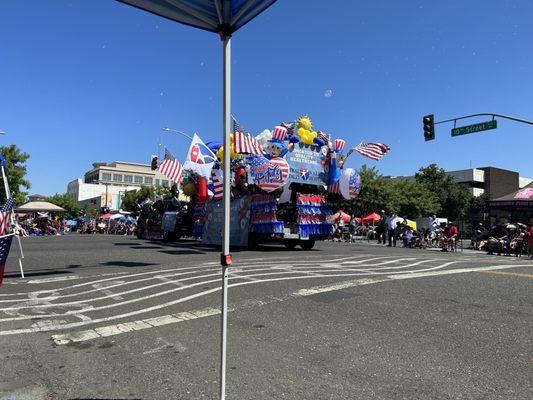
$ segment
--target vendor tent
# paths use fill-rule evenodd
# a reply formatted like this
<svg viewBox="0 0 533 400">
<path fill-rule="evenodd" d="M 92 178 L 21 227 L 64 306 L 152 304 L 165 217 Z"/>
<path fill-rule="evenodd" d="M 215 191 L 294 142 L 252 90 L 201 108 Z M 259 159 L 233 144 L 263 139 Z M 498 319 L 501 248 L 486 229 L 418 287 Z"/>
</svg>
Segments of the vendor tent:
<svg viewBox="0 0 533 400">
<path fill-rule="evenodd" d="M 361 218 L 361 223 L 375 223 L 380 221 L 381 220 L 381 216 L 378 214 L 374 212 L 371 213 Z"/>
<path fill-rule="evenodd" d="M 340 221 L 349 222 L 351 219 L 350 215 L 346 213 L 343 211 L 339 211 L 332 216 L 334 222 L 338 222 Z"/>
<path fill-rule="evenodd" d="M 498 198 L 494 199 L 489 202 L 489 208 L 492 216 L 509 218 L 514 221 L 520 221 L 526 223 L 533 214 L 533 183 L 532 183 L 519 190 Z"/>
<path fill-rule="evenodd" d="M 123 215 L 119 213 L 115 214 L 114 214 L 109 217 L 110 220 L 112 220 L 124 218 L 124 215 Z"/>
<path fill-rule="evenodd" d="M 63 208 L 51 203 L 43 201 L 37 201 L 33 202 L 29 202 L 19 207 L 14 210 L 18 213 L 43 212 L 52 212 L 63 213 L 67 211 Z"/>
<path fill-rule="evenodd" d="M 101 219 L 109 219 L 114 215 L 110 213 L 106 213 L 108 214 L 104 214 L 99 217 Z"/>
</svg>

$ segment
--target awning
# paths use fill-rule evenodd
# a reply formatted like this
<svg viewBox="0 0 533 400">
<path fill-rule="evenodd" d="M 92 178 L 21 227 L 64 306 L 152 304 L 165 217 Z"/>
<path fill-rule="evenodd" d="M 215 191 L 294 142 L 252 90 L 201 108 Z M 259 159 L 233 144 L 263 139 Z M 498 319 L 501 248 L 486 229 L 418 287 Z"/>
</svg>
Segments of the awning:
<svg viewBox="0 0 533 400">
<path fill-rule="evenodd" d="M 17 213 L 40 212 L 55 212 L 62 213 L 67 211 L 63 208 L 51 203 L 43 201 L 37 201 L 33 202 L 29 202 L 15 209 L 16 214 Z"/>
</svg>

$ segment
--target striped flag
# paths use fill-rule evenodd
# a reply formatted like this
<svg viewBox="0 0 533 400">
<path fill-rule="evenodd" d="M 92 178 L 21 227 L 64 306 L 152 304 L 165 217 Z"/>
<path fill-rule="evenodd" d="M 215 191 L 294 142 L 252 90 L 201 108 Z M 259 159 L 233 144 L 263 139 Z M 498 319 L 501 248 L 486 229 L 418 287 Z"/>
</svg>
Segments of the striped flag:
<svg viewBox="0 0 533 400">
<path fill-rule="evenodd" d="M 6 202 L 2 208 L 0 210 L 0 236 L 5 235 L 10 233 L 10 220 L 12 211 L 14 204 L 14 200 L 11 196 Z"/>
<path fill-rule="evenodd" d="M 213 191 L 214 195 L 213 199 L 216 200 L 222 199 L 223 195 L 223 174 L 221 169 L 212 169 L 211 173 L 211 177 L 213 182 Z"/>
<path fill-rule="evenodd" d="M 164 160 L 159 166 L 157 170 L 163 175 L 168 178 L 168 179 L 177 183 L 180 183 L 183 175 L 183 166 L 175 158 L 170 152 L 169 150 L 165 148 L 165 155 Z"/>
<path fill-rule="evenodd" d="M 243 154 L 247 154 L 262 155 L 263 153 L 262 147 L 260 143 L 254 138 L 248 134 L 236 131 L 234 134 L 234 147 L 235 153 Z"/>
<path fill-rule="evenodd" d="M 328 192 L 334 194 L 340 194 L 340 184 L 338 180 L 336 183 L 330 184 L 328 186 Z"/>
<path fill-rule="evenodd" d="M 263 150 L 261 144 L 249 133 L 247 131 L 232 115 L 233 124 L 234 140 L 234 149 L 235 153 L 244 154 L 248 154 L 263 155 Z"/>
<path fill-rule="evenodd" d="M 390 147 L 384 144 L 380 143 L 360 143 L 359 145 L 351 149 L 347 155 L 348 156 L 354 151 L 355 151 L 362 155 L 375 160 L 380 160 L 390 149 Z"/>
<path fill-rule="evenodd" d="M 10 219 L 12 211 L 14 204 L 14 198 L 9 198 L 5 204 L 0 210 L 0 236 L 7 235 L 10 233 Z M 0 237 L 0 285 L 2 284 L 4 275 L 5 265 L 9 252 L 13 238 L 13 234 L 9 236 Z"/>
</svg>

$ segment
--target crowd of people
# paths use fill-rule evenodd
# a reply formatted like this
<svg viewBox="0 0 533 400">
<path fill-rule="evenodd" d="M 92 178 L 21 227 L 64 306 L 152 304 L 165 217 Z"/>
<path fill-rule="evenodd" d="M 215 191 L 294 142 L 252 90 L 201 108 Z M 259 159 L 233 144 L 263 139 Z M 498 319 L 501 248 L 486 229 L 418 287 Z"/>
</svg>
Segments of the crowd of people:
<svg viewBox="0 0 533 400">
<path fill-rule="evenodd" d="M 363 238 L 369 241 L 374 241 L 385 246 L 394 247 L 399 243 L 406 248 L 419 248 L 424 249 L 429 247 L 440 248 L 442 252 L 457 251 L 458 246 L 463 246 L 462 240 L 467 236 L 459 232 L 458 228 L 452 221 L 442 222 L 435 216 L 430 217 L 429 227 L 425 228 L 414 229 L 406 218 L 399 217 L 395 212 L 382 212 L 382 218 L 375 223 L 360 223 L 353 215 L 348 223 L 340 219 L 335 225 L 335 232 L 331 240 L 338 241 L 355 241 Z M 533 257 L 533 216 L 527 225 L 519 223 L 503 223 L 499 221 L 489 229 L 485 229 L 481 223 L 474 227 L 470 244 L 472 249 L 485 251 L 489 254 L 508 255 L 513 255 L 517 256 L 526 255 Z"/>
</svg>

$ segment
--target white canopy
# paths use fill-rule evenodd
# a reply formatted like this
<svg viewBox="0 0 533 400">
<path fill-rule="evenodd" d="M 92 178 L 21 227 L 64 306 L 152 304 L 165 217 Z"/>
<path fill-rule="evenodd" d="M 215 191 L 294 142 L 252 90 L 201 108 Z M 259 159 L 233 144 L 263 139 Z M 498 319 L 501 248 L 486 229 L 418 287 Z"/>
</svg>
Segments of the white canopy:
<svg viewBox="0 0 533 400">
<path fill-rule="evenodd" d="M 19 207 L 14 210 L 18 213 L 41 212 L 66 212 L 66 210 L 58 206 L 48 202 L 42 201 L 36 201 L 34 202 L 29 202 Z"/>
</svg>

